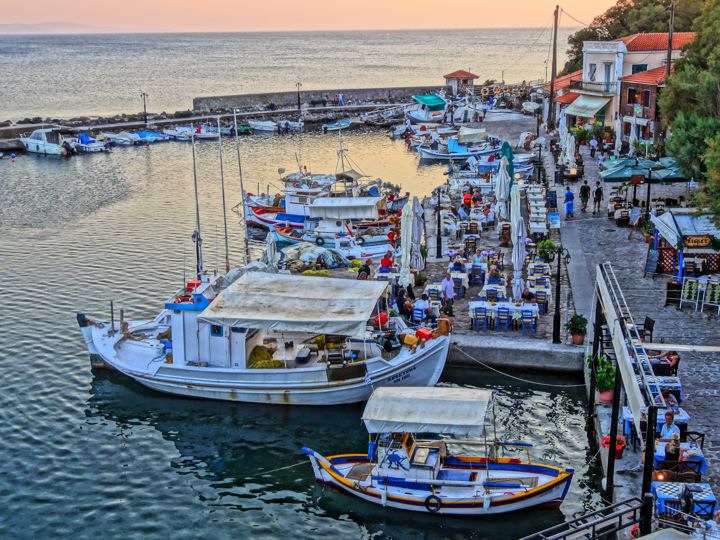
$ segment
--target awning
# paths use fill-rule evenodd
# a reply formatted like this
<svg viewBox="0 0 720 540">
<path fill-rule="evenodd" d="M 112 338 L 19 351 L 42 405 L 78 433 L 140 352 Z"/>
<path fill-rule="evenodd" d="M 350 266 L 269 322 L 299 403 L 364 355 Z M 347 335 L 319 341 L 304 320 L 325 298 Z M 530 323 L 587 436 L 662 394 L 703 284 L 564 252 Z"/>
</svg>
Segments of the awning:
<svg viewBox="0 0 720 540">
<path fill-rule="evenodd" d="M 437 111 L 445 109 L 446 103 L 442 98 L 434 94 L 428 94 L 424 95 L 416 95 L 412 96 L 415 101 L 424 105 L 427 106 L 430 111 Z"/>
<path fill-rule="evenodd" d="M 276 331 L 353 336 L 363 335 L 376 303 L 385 291 L 388 282 L 356 280 L 247 272 L 221 293 L 199 316 L 200 320 L 211 324 L 256 329 L 272 329 Z"/>
<path fill-rule="evenodd" d="M 465 388 L 433 387 L 381 387 L 374 391 L 365 408 L 362 418 L 369 433 L 400 433 L 404 432 L 442 434 L 469 436 L 481 436 L 484 432 L 485 417 L 492 407 L 493 391 Z"/>
<path fill-rule="evenodd" d="M 584 95 L 580 95 L 565 111 L 567 115 L 578 116 L 588 118 L 592 118 L 610 102 L 611 98 L 592 96 Z"/>
<path fill-rule="evenodd" d="M 465 127 L 461 127 L 458 134 L 457 138 L 459 143 L 464 144 L 474 143 L 486 141 L 488 138 L 488 134 L 484 128 L 476 129 Z"/>
<path fill-rule="evenodd" d="M 671 214 L 671 212 L 664 212 L 661 216 L 657 217 L 651 214 L 650 218 L 655 228 L 662 237 L 673 247 L 678 248 L 678 245 L 680 236 Z"/>
<path fill-rule="evenodd" d="M 344 171 L 336 173 L 335 176 L 337 180 L 358 180 L 366 176 L 360 172 L 353 169 L 349 169 Z"/>
<path fill-rule="evenodd" d="M 337 219 L 378 219 L 378 205 L 381 200 L 379 197 L 323 197 L 315 199 L 309 209 L 309 215 L 314 218 Z"/>
<path fill-rule="evenodd" d="M 554 99 L 554 102 L 566 105 L 573 103 L 581 94 L 574 92 L 567 92 L 567 93 Z"/>
</svg>

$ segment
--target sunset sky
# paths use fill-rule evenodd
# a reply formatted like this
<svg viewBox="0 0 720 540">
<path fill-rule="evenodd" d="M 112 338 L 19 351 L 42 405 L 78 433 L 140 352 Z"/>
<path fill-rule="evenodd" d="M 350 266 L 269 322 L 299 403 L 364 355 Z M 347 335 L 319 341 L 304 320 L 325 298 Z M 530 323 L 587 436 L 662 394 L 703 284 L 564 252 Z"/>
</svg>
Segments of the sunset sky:
<svg viewBox="0 0 720 540">
<path fill-rule="evenodd" d="M 129 31 L 237 31 L 387 29 L 541 27 L 550 25 L 556 0 L 507 0 L 503 2 L 479 2 L 475 0 L 454 0 L 450 2 L 439 2 L 435 0 L 364 0 L 357 2 L 334 0 L 124 0 L 109 2 L 78 2 L 67 0 L 34 0 L 30 2 L 9 2 L 3 7 L 2 24 L 34 24 L 52 22 L 70 23 Z M 562 6 L 571 15 L 585 24 L 612 4 L 616 0 L 565 0 Z M 561 25 L 566 26 L 580 26 L 567 15 L 563 15 Z"/>
</svg>

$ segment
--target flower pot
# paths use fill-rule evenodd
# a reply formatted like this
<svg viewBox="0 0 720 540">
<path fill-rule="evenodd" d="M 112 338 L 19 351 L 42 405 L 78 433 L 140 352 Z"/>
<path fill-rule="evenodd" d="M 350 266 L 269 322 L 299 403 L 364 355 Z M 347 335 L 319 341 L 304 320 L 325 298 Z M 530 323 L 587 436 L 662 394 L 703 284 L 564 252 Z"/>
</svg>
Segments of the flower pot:
<svg viewBox="0 0 720 540">
<path fill-rule="evenodd" d="M 612 405 L 613 400 L 614 396 L 614 391 L 615 390 L 611 389 L 606 391 L 598 391 L 597 394 L 597 398 L 596 398 L 598 402 L 604 405 Z"/>
<path fill-rule="evenodd" d="M 583 334 L 573 334 L 572 337 L 572 344 L 575 345 L 582 345 L 584 342 L 585 335 Z"/>
</svg>

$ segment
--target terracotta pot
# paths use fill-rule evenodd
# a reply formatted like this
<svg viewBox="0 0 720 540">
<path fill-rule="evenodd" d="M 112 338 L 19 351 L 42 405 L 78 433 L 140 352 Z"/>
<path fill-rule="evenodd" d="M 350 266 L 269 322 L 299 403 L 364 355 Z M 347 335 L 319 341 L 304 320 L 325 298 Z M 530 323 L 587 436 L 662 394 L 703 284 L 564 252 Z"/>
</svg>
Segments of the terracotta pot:
<svg viewBox="0 0 720 540">
<path fill-rule="evenodd" d="M 572 344 L 577 345 L 581 345 L 584 343 L 585 335 L 583 334 L 573 334 L 572 337 Z"/>
<path fill-rule="evenodd" d="M 597 393 L 597 398 L 596 398 L 598 402 L 604 405 L 612 405 L 614 394 L 614 389 L 609 390 L 600 392 L 599 390 Z"/>
</svg>

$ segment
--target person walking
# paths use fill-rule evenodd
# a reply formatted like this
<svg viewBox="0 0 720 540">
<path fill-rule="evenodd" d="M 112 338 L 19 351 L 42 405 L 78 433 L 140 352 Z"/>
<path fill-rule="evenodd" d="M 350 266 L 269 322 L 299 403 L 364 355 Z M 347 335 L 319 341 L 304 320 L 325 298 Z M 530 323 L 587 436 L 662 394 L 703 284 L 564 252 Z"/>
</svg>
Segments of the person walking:
<svg viewBox="0 0 720 540">
<path fill-rule="evenodd" d="M 444 305 L 444 310 L 449 316 L 453 317 L 453 306 L 455 294 L 454 287 L 454 282 L 450 274 L 447 273 L 441 283 L 441 287 L 443 295 Z"/>
<path fill-rule="evenodd" d="M 574 218 L 574 193 L 571 191 L 570 186 L 566 186 L 566 191 L 564 197 L 566 220 Z"/>
<path fill-rule="evenodd" d="M 600 212 L 601 203 L 603 199 L 603 190 L 601 186 L 599 181 L 597 181 L 593 196 L 593 215 Z"/>
<path fill-rule="evenodd" d="M 597 138 L 594 135 L 589 142 L 590 152 L 590 157 L 593 158 L 595 157 L 597 149 L 599 145 Z"/>
<path fill-rule="evenodd" d="M 586 213 L 587 207 L 591 192 L 591 189 L 586 179 L 580 189 L 580 197 L 582 205 L 581 208 L 581 212 Z"/>
</svg>

